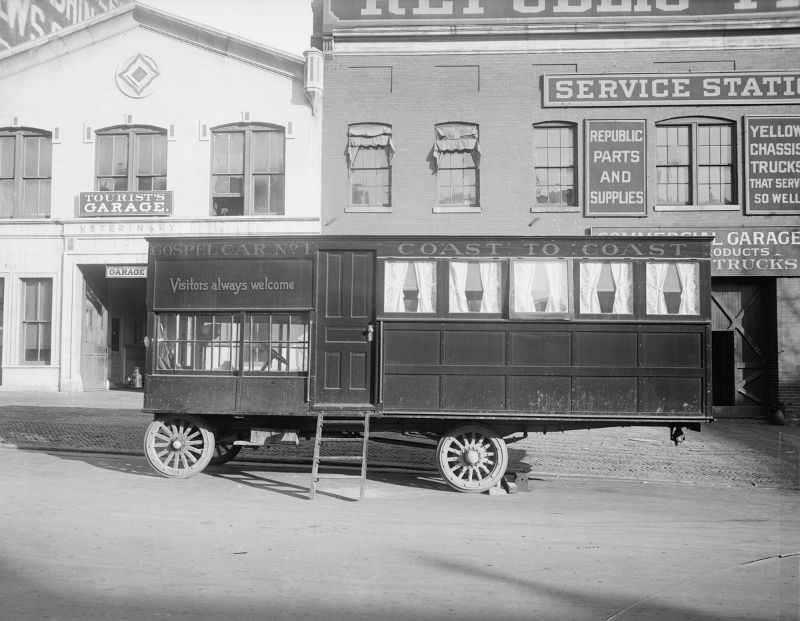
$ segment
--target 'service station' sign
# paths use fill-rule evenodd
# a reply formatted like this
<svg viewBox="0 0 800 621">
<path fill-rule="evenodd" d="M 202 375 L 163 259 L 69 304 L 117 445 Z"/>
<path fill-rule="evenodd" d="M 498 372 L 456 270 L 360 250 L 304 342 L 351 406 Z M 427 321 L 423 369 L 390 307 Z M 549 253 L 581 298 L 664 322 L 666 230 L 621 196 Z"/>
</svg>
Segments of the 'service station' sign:
<svg viewBox="0 0 800 621">
<path fill-rule="evenodd" d="M 800 214 L 800 117 L 771 117 L 746 117 L 744 126 L 746 158 L 746 209 L 748 214 Z"/>
<path fill-rule="evenodd" d="M 113 192 L 99 192 L 81 192 L 79 198 L 78 217 L 127 217 L 150 216 L 168 216 L 172 214 L 172 191 Z"/>
<path fill-rule="evenodd" d="M 725 17 L 788 12 L 800 8 L 800 0 L 326 0 L 327 14 L 335 20 L 341 21 L 458 19 L 465 20 L 497 19 L 520 20 L 535 18 L 618 18 L 666 16 L 678 17 L 711 16 Z"/>
<path fill-rule="evenodd" d="M 590 120 L 586 122 L 586 168 L 587 172 L 586 216 L 645 216 L 647 211 L 646 198 L 646 176 L 645 159 L 646 149 L 645 124 L 643 120 L 620 121 Z"/>
<path fill-rule="evenodd" d="M 663 74 L 591 74 L 547 75 L 543 77 L 543 107 L 584 107 L 670 105 L 769 104 L 800 103 L 800 72 L 738 72 Z"/>
</svg>

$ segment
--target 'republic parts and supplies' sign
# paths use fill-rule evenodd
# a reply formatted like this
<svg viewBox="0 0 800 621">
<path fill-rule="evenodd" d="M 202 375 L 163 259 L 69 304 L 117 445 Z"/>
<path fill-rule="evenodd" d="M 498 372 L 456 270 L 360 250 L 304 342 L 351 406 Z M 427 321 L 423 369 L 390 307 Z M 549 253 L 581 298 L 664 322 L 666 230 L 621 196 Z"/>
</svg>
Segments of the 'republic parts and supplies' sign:
<svg viewBox="0 0 800 621">
<path fill-rule="evenodd" d="M 770 116 L 766 117 L 750 116 L 745 118 L 744 130 L 745 134 L 746 171 L 746 213 L 754 215 L 769 214 L 800 214 L 800 117 Z"/>
<path fill-rule="evenodd" d="M 105 270 L 105 278 L 110 279 L 147 278 L 147 265 L 106 265 Z"/>
<path fill-rule="evenodd" d="M 750 17 L 761 14 L 782 13 L 791 13 L 800 7 L 798 0 L 326 0 L 326 21 L 337 25 L 341 22 L 362 22 L 376 20 L 395 22 L 405 20 L 528 20 L 540 18 L 627 18 L 668 17 Z"/>
<path fill-rule="evenodd" d="M 647 212 L 646 197 L 646 168 L 645 163 L 646 147 L 645 120 L 586 120 L 586 161 L 587 181 L 585 211 L 585 216 L 645 216 Z"/>
<path fill-rule="evenodd" d="M 131 1 L 129 0 L 0 0 L 0 51 L 49 35 L 57 31 L 91 19 L 98 15 L 114 9 Z"/>
<path fill-rule="evenodd" d="M 697 228 L 616 228 L 594 227 L 590 230 L 593 235 L 616 236 L 673 236 L 677 237 L 710 236 L 714 237 L 711 247 L 712 276 L 749 276 L 800 277 L 800 227 L 758 227 L 736 228 L 717 227 L 701 229 Z"/>
<path fill-rule="evenodd" d="M 543 107 L 584 107 L 674 105 L 763 104 L 800 103 L 800 71 L 788 72 L 738 72 L 663 74 L 587 74 L 545 75 L 543 79 Z"/>
<path fill-rule="evenodd" d="M 172 191 L 113 192 L 81 192 L 79 199 L 78 217 L 109 217 L 168 216 L 172 214 Z"/>
<path fill-rule="evenodd" d="M 235 259 L 222 261 L 205 259 L 171 260 L 155 262 L 155 275 L 154 309 L 237 309 L 241 310 L 260 309 L 307 309 L 312 307 L 312 271 L 313 263 L 311 259 Z"/>
</svg>

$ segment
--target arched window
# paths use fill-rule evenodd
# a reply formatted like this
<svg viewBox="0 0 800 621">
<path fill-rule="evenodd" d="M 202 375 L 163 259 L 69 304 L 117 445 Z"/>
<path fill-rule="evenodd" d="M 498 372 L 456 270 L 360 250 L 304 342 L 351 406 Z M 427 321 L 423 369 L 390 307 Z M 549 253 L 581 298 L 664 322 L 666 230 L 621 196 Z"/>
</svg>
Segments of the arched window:
<svg viewBox="0 0 800 621">
<path fill-rule="evenodd" d="M 167 190 L 167 146 L 166 131 L 157 127 L 143 126 L 117 126 L 96 131 L 96 189 L 100 191 L 140 191 Z"/>
<path fill-rule="evenodd" d="M 0 218 L 24 218 L 49 217 L 51 198 L 52 141 L 50 132 L 28 128 L 2 128 L 0 132 Z"/>
<path fill-rule="evenodd" d="M 216 216 L 267 215 L 283 215 L 285 211 L 284 198 L 284 185 L 285 133 L 282 127 L 264 124 L 231 124 L 212 129 L 212 214 Z"/>
<path fill-rule="evenodd" d="M 671 119 L 657 124 L 657 147 L 656 160 L 657 182 L 657 205 L 662 206 L 710 208 L 716 206 L 733 205 L 737 203 L 735 157 L 735 124 L 726 120 L 707 117 Z"/>
<path fill-rule="evenodd" d="M 574 207 L 578 205 L 576 165 L 576 150 L 577 132 L 574 123 L 548 122 L 534 125 L 534 166 L 535 188 L 535 207 Z"/>
<path fill-rule="evenodd" d="M 435 141 L 433 152 L 437 168 L 437 204 L 443 207 L 477 207 L 479 203 L 479 139 L 478 126 L 471 123 L 452 122 L 435 125 Z"/>
</svg>

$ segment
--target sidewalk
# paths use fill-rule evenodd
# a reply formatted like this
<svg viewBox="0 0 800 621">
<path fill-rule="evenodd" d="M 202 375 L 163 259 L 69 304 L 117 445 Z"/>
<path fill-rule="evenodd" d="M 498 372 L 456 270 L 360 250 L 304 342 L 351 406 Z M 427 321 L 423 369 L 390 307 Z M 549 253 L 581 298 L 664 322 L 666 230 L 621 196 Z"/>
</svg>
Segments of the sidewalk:
<svg viewBox="0 0 800 621">
<path fill-rule="evenodd" d="M 800 427 L 771 425 L 761 420 L 724 419 L 704 426 L 701 433 L 686 431 L 686 441 L 678 447 L 672 445 L 666 428 L 632 427 L 569 431 L 564 433 L 533 434 L 524 440 L 509 445 L 510 470 L 528 472 L 530 476 L 567 476 L 600 477 L 729 487 L 752 486 L 800 490 Z M 0 446 L 23 449 L 110 452 L 141 456 L 143 436 L 152 416 L 141 413 L 142 392 L 120 391 L 85 393 L 57 393 L 0 391 Z M 368 457 L 371 468 L 397 467 L 435 471 L 434 453 L 429 450 L 371 443 Z M 312 441 L 302 441 L 298 447 L 275 446 L 244 450 L 240 455 L 239 461 L 255 460 L 309 465 L 312 453 Z M 340 443 L 341 451 L 353 452 L 347 443 Z"/>
</svg>

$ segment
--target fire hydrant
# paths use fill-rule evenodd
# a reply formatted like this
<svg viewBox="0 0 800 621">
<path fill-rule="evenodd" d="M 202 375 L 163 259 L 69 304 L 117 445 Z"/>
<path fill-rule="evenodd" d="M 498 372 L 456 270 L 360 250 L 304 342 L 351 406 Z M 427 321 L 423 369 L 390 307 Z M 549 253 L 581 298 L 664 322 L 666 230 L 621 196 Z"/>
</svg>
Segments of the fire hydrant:
<svg viewBox="0 0 800 621">
<path fill-rule="evenodd" d="M 134 367 L 133 371 L 129 377 L 129 384 L 131 388 L 137 389 L 141 389 L 143 384 L 143 379 L 139 367 Z"/>
</svg>

